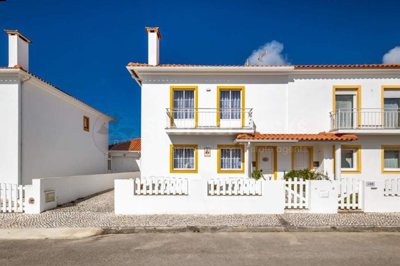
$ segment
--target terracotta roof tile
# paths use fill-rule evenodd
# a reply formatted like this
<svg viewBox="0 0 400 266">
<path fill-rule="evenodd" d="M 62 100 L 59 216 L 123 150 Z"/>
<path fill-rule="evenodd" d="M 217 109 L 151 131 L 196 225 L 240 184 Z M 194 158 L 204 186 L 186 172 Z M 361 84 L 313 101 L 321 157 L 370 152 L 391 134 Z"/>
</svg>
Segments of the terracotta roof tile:
<svg viewBox="0 0 400 266">
<path fill-rule="evenodd" d="M 110 144 L 109 150 L 112 151 L 141 151 L 141 140 L 140 138 L 136 138 L 128 141 L 118 143 L 111 145 Z"/>
<path fill-rule="evenodd" d="M 356 135 L 350 134 L 338 134 L 322 132 L 317 134 L 263 134 L 259 133 L 251 134 L 239 134 L 236 139 L 239 140 L 278 140 L 276 141 L 283 140 L 309 141 L 353 141 L 358 139 Z"/>
<path fill-rule="evenodd" d="M 331 65 L 327 64 L 323 65 L 213 65 L 179 64 L 160 64 L 156 66 L 152 66 L 146 63 L 130 62 L 127 66 L 138 67 L 256 67 L 288 67 L 292 66 L 296 69 L 389 69 L 393 68 L 397 69 L 400 68 L 400 64 L 345 64 Z"/>
</svg>

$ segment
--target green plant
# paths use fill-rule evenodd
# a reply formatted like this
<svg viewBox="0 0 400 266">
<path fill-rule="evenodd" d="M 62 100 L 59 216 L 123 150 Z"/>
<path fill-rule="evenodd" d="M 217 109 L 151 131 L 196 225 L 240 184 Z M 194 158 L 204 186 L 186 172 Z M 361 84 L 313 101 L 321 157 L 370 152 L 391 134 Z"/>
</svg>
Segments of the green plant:
<svg viewBox="0 0 400 266">
<path fill-rule="evenodd" d="M 307 169 L 303 169 L 299 170 L 292 170 L 284 174 L 284 179 L 287 180 L 297 178 L 301 178 L 305 180 L 327 180 L 330 178 L 329 177 L 319 172 L 313 170 Z"/>
<path fill-rule="evenodd" d="M 258 180 L 264 177 L 263 176 L 262 170 L 255 169 L 254 171 L 253 169 L 252 175 L 251 175 L 253 179 Z"/>
</svg>

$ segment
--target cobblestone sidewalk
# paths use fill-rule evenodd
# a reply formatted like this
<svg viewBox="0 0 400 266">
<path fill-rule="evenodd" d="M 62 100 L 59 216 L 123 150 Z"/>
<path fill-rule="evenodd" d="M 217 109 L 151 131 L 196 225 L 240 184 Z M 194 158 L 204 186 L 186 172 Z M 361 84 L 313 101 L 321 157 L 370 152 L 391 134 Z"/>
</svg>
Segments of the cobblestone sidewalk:
<svg viewBox="0 0 400 266">
<path fill-rule="evenodd" d="M 259 227 L 282 228 L 296 228 L 303 227 L 307 228 L 330 227 L 358 227 L 362 228 L 369 227 L 387 227 L 400 228 L 400 213 L 394 214 L 366 214 L 360 213 L 338 214 L 320 214 L 288 213 L 281 215 L 162 215 L 130 216 L 114 215 L 113 210 L 114 197 L 113 191 L 109 191 L 78 202 L 68 204 L 64 206 L 36 215 L 5 213 L 0 213 L 0 228 L 6 229 L 13 228 L 46 228 L 69 227 L 100 227 L 106 229 L 118 229 L 140 227 L 234 227 L 256 228 Z"/>
</svg>

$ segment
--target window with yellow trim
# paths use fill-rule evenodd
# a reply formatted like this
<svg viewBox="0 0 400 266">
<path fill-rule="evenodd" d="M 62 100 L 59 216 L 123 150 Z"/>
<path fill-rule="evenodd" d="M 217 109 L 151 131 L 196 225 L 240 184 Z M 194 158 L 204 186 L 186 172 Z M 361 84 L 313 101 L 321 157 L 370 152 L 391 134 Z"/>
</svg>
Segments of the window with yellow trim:
<svg viewBox="0 0 400 266">
<path fill-rule="evenodd" d="M 244 154 L 243 146 L 239 146 L 231 145 L 233 146 L 225 145 L 220 145 L 222 146 L 218 146 L 218 168 L 219 172 L 240 173 L 244 172 Z"/>
<path fill-rule="evenodd" d="M 361 170 L 360 168 L 361 162 L 361 152 L 360 147 L 356 146 L 342 146 L 341 151 L 341 168 L 342 172 L 357 172 Z"/>
<path fill-rule="evenodd" d="M 396 171 L 396 172 L 400 171 L 400 146 L 395 146 L 397 147 L 383 147 L 383 169 L 385 172 Z"/>
<path fill-rule="evenodd" d="M 179 172 L 179 171 L 186 172 L 197 172 L 197 145 L 172 145 L 171 148 L 171 171 L 174 172 L 174 171 Z"/>
</svg>

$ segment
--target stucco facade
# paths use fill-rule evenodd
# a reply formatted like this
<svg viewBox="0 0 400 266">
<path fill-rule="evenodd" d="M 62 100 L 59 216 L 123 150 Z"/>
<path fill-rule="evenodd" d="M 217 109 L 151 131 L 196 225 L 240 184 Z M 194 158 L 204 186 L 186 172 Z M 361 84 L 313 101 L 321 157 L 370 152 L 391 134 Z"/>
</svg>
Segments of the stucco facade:
<svg viewBox="0 0 400 266">
<path fill-rule="evenodd" d="M 391 98 L 400 98 L 400 65 L 297 66 L 227 66 L 177 65 L 160 64 L 149 59 L 149 64 L 131 63 L 127 66 L 129 72 L 141 87 L 141 130 L 142 134 L 141 169 L 142 176 L 178 176 L 208 178 L 219 176 L 238 177 L 249 177 L 254 169 L 265 168 L 264 176 L 273 179 L 279 179 L 290 170 L 298 168 L 309 168 L 322 173 L 333 179 L 348 176 L 359 176 L 365 179 L 392 176 L 400 173 L 400 169 L 383 170 L 383 146 L 391 147 L 395 155 L 400 148 L 400 130 L 398 116 L 399 109 L 386 111 L 384 104 L 385 88 L 391 91 Z M 221 89 L 230 90 L 240 91 L 240 114 L 236 113 L 242 120 L 242 125 L 225 125 L 220 121 L 223 117 L 221 95 Z M 242 145 L 241 167 L 225 171 L 221 167 L 221 152 L 224 147 Z M 190 151 L 190 167 L 182 171 L 176 171 L 174 161 L 174 152 L 182 146 L 196 151 Z M 180 101 L 174 95 L 175 90 L 192 90 L 189 99 L 189 110 L 176 110 L 174 103 Z M 257 139 L 257 134 L 286 134 L 282 139 Z M 292 134 L 311 134 L 308 140 L 292 139 Z M 336 102 L 347 100 L 352 108 L 348 111 L 339 106 Z M 149 33 L 149 42 L 158 32 L 158 27 Z M 158 53 L 158 49 L 151 48 L 158 45 L 149 45 L 149 54 Z M 322 139 L 314 140 L 311 137 L 319 137 L 321 132 L 327 132 Z M 248 134 L 248 138 L 239 139 L 240 134 Z M 339 138 L 346 135 L 351 136 L 352 140 Z M 150 58 L 159 58 L 158 54 Z M 388 127 L 387 119 L 392 124 Z M 180 92 L 180 98 L 185 93 Z M 331 139 L 332 135 L 338 139 Z"/>
</svg>

